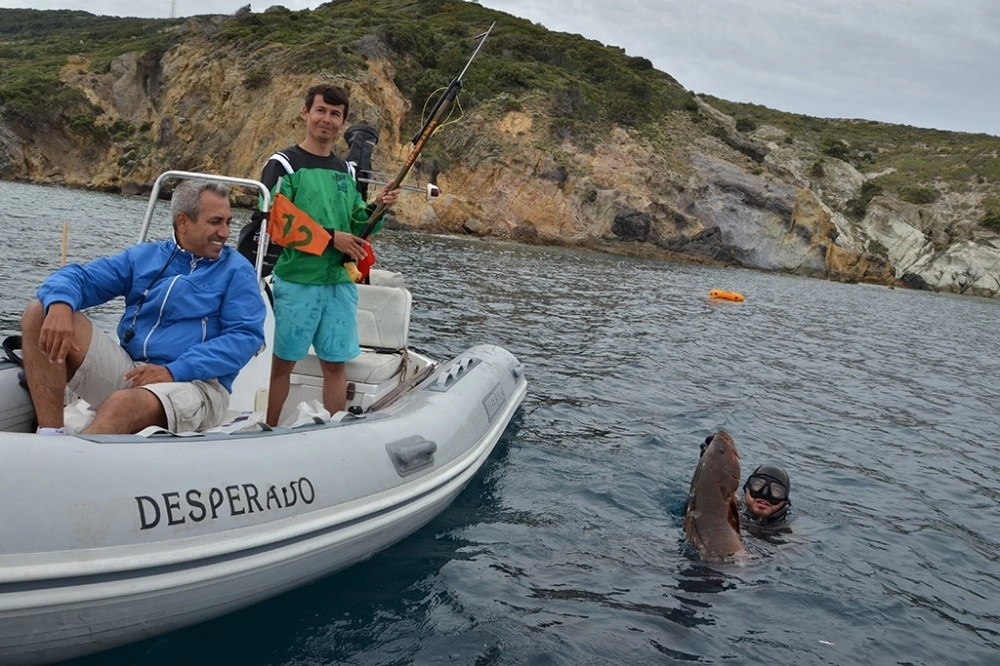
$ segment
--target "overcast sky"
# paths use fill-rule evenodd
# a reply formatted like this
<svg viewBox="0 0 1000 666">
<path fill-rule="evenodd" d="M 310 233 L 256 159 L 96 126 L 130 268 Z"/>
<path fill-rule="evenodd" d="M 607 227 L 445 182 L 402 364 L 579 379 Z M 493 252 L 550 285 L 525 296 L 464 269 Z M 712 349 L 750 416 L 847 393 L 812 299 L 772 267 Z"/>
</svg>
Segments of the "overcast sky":
<svg viewBox="0 0 1000 666">
<path fill-rule="evenodd" d="M 1000 137 L 1000 0 L 599 0 L 480 0 L 479 4 L 540 23 L 549 29 L 579 34 L 606 44 L 623 47 L 629 55 L 644 56 L 691 91 L 817 117 L 858 118 L 956 131 L 988 133 Z M 235 12 L 245 0 L 89 0 L 0 0 L 0 7 L 63 8 L 80 9 L 97 14 L 166 18 L 176 6 L 176 16 Z M 252 11 L 261 11 L 276 3 L 294 10 L 319 7 L 319 0 L 252 1 Z"/>
</svg>

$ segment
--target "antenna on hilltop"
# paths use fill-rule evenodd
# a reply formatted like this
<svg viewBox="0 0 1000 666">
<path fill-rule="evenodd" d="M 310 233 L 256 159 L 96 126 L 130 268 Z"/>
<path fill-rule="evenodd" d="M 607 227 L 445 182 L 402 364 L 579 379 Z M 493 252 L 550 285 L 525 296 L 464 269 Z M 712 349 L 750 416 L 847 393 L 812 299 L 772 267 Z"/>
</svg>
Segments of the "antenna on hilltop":
<svg viewBox="0 0 1000 666">
<path fill-rule="evenodd" d="M 170 18 L 172 19 L 176 17 L 176 0 L 171 0 L 170 5 Z"/>
</svg>

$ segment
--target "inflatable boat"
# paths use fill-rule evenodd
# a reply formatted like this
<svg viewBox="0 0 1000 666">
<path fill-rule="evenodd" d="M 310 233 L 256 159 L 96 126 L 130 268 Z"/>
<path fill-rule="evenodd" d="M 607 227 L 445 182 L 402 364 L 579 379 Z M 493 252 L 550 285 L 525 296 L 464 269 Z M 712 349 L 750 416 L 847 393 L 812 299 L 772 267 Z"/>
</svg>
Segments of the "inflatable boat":
<svg viewBox="0 0 1000 666">
<path fill-rule="evenodd" d="M 267 397 L 273 316 L 267 312 L 268 346 L 245 367 L 234 384 L 229 422 L 201 433 L 171 433 L 152 428 L 135 435 L 36 436 L 30 397 L 23 385 L 15 339 L 8 339 L 0 366 L 0 523 L 0 664 L 43 664 L 95 652 L 217 617 L 293 589 L 357 563 L 413 533 L 444 510 L 475 475 L 494 448 L 525 395 L 526 381 L 521 363 L 503 347 L 477 345 L 449 360 L 435 361 L 408 348 L 411 296 L 397 274 L 375 271 L 370 284 L 359 285 L 358 322 L 363 354 L 347 364 L 349 406 L 332 416 L 321 409 L 321 373 L 315 357 L 297 363 L 281 426 L 271 428 L 262 423 Z M 160 185 L 170 177 L 206 177 L 267 190 L 257 181 L 169 171 L 156 180 L 139 240 L 144 240 Z M 87 407 L 67 396 L 67 425 L 75 415 L 86 421 Z"/>
</svg>

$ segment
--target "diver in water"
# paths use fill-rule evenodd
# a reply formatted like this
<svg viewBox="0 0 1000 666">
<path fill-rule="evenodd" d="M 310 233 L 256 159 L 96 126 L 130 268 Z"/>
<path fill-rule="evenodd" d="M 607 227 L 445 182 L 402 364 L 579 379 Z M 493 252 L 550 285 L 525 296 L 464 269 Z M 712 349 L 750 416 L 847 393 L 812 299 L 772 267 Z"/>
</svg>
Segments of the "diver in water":
<svg viewBox="0 0 1000 666">
<path fill-rule="evenodd" d="M 748 477 L 743 486 L 744 519 L 756 527 L 774 527 L 783 526 L 788 519 L 791 506 L 790 497 L 790 480 L 786 470 L 775 464 L 765 463 L 757 467 Z M 702 455 L 711 442 L 714 434 L 708 436 L 700 446 Z"/>
<path fill-rule="evenodd" d="M 761 464 L 749 475 L 743 486 L 745 513 L 747 518 L 761 526 L 776 526 L 782 524 L 787 520 L 791 504 L 789 496 L 790 490 L 790 482 L 787 472 L 776 464 Z"/>
</svg>

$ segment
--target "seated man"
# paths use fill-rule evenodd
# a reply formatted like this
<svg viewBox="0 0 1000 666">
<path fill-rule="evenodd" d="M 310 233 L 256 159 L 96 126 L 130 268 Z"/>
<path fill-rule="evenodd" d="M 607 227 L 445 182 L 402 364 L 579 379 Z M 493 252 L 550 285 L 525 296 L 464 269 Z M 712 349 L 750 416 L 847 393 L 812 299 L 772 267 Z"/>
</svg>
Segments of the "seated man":
<svg viewBox="0 0 1000 666">
<path fill-rule="evenodd" d="M 773 464 L 762 464 L 751 473 L 744 484 L 744 501 L 748 518 L 762 525 L 777 525 L 782 523 L 786 520 L 791 505 L 789 496 L 790 490 L 790 481 L 788 475 L 783 468 Z"/>
<path fill-rule="evenodd" d="M 85 265 L 73 264 L 62 267 L 45 280 L 22 316 L 24 369 L 36 414 L 39 434 L 63 434 L 64 395 L 66 386 L 97 409 L 85 433 L 135 433 L 153 424 L 174 431 L 191 431 L 219 425 L 226 415 L 233 379 L 264 343 L 263 325 L 265 309 L 253 267 L 233 249 L 225 246 L 232 221 L 228 186 L 215 182 L 188 179 L 177 186 L 171 200 L 173 239 L 160 242 L 141 243 L 115 255 L 99 258 Z M 96 328 L 81 311 L 119 296 L 125 297 L 125 311 L 118 325 L 118 343 Z"/>
</svg>

